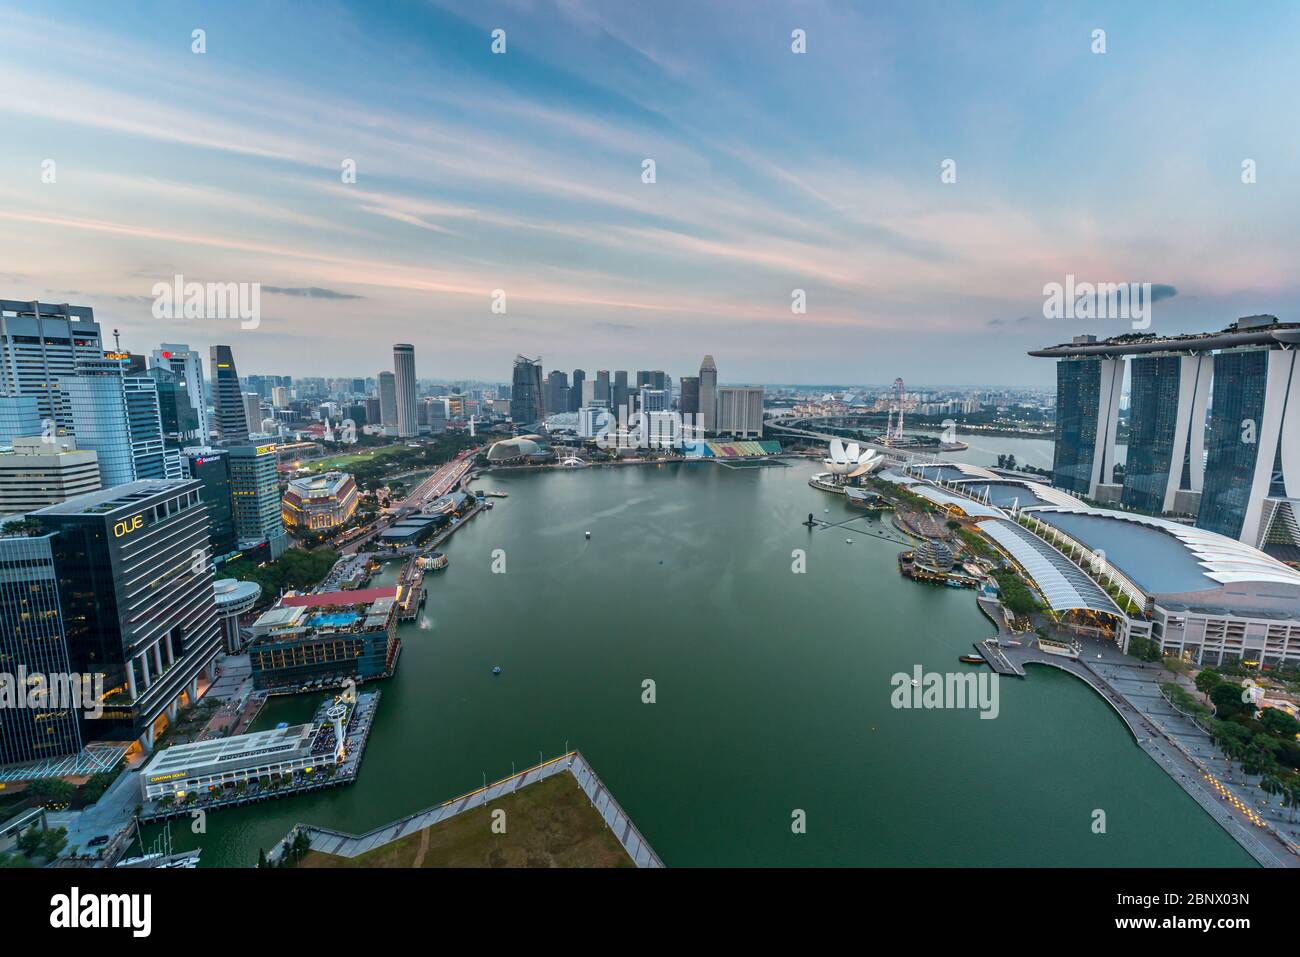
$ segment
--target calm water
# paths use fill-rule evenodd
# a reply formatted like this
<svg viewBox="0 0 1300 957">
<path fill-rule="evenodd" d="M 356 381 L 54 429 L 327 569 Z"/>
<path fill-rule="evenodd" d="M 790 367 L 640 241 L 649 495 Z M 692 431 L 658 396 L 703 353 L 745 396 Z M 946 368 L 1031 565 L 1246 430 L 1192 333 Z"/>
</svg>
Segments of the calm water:
<svg viewBox="0 0 1300 957">
<path fill-rule="evenodd" d="M 481 484 L 510 494 L 453 536 L 448 571 L 428 578 L 430 629 L 407 625 L 398 675 L 387 683 L 359 782 L 330 792 L 210 815 L 207 835 L 176 841 L 203 844 L 205 865 L 249 865 L 299 820 L 359 832 L 466 791 L 572 745 L 581 748 L 668 865 L 1248 865 L 1250 858 L 1140 751 L 1109 706 L 1069 675 L 1042 668 L 1001 683 L 1001 716 L 981 721 L 976 711 L 901 711 L 889 707 L 890 675 L 919 663 L 928 670 L 962 669 L 955 659 L 991 631 L 969 592 L 910 584 L 896 572 L 897 545 L 840 530 L 810 531 L 800 524 L 808 512 L 850 518 L 839 499 L 806 486 L 812 466 L 731 471 L 711 464 L 612 468 L 494 476 Z M 314 699 L 273 701 L 259 725 L 308 718 Z M 791 574 L 791 550 L 807 550 L 807 574 Z M 1089 831 L 1094 808 L 1107 811 L 1108 834 Z M 807 834 L 791 833 L 792 809 L 807 813 Z M 657 704 L 642 704 L 642 680 L 656 681 Z M 491 573 L 493 549 L 505 550 L 507 573 Z"/>
</svg>

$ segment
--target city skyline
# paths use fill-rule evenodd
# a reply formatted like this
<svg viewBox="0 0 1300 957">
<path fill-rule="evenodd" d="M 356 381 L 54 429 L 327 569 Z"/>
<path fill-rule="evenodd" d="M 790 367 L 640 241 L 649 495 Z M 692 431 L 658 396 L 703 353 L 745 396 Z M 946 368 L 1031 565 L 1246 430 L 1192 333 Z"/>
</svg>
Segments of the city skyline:
<svg viewBox="0 0 1300 957">
<path fill-rule="evenodd" d="M 343 375 L 384 366 L 391 343 L 412 342 L 426 378 L 503 380 L 510 355 L 563 356 L 563 367 L 599 368 L 620 354 L 682 376 L 707 352 L 727 356 L 724 381 L 774 384 L 904 380 L 966 384 L 1050 385 L 1049 373 L 1022 353 L 1081 331 L 1106 336 L 1127 330 L 1115 321 L 1043 319 L 1043 286 L 1079 280 L 1152 283 L 1155 334 L 1221 329 L 1238 316 L 1267 312 L 1290 321 L 1300 300 L 1285 250 L 1296 246 L 1297 184 L 1284 173 L 1295 135 L 1276 122 L 1296 72 L 1281 49 L 1300 12 L 1282 3 L 1262 4 L 1229 19 L 1107 4 L 1085 12 L 855 10 L 824 5 L 750 12 L 730 3 L 663 16 L 603 3 L 400 4 L 380 12 L 340 3 L 290 27 L 298 43 L 283 47 L 284 14 L 247 5 L 108 11 L 71 3 L 58 22 L 0 7 L 0 81 L 15 94 L 0 105 L 17 146 L 0 159 L 5 181 L 0 281 L 18 298 L 86 304 L 137 353 L 167 341 L 231 345 L 247 372 Z M 231 320 L 155 320 L 152 287 L 173 281 L 260 283 L 262 315 L 255 329 Z M 37 57 L 52 42 L 88 69 L 52 74 Z M 1235 64 L 1252 62 L 1251 95 L 1238 95 Z M 505 53 L 492 54 L 492 30 L 505 29 Z M 793 53 L 791 31 L 804 30 L 807 53 Z M 806 313 L 791 312 L 794 290 L 805 291 Z M 655 183 L 643 183 L 643 160 L 655 160 Z M 1093 51 L 1095 29 L 1106 30 L 1104 55 Z M 505 291 L 505 313 L 491 311 L 496 289 Z M 954 160 L 955 183 L 941 180 L 944 161 Z M 1257 181 L 1243 183 L 1245 160 L 1257 166 Z"/>
</svg>

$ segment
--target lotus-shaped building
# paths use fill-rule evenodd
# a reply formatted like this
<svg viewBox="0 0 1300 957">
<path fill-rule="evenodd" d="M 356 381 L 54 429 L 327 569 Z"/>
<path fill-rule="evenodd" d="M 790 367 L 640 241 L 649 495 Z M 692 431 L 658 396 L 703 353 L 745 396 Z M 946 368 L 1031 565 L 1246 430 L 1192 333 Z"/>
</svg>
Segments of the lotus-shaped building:
<svg viewBox="0 0 1300 957">
<path fill-rule="evenodd" d="M 847 477 L 867 474 L 884 463 L 884 455 L 872 449 L 860 449 L 858 443 L 850 443 L 846 448 L 839 438 L 831 439 L 829 450 L 829 458 L 825 459 L 824 463 L 834 475 Z"/>
</svg>

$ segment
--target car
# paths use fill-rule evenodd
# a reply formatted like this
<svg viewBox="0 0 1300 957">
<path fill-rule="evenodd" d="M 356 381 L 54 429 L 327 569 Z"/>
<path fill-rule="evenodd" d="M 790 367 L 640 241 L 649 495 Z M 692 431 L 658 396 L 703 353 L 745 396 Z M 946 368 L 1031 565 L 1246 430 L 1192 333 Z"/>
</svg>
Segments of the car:
<svg viewBox="0 0 1300 957">
<path fill-rule="evenodd" d="M 88 842 L 88 847 L 96 847 L 108 843 L 109 839 L 109 835 L 99 835 Z"/>
</svg>

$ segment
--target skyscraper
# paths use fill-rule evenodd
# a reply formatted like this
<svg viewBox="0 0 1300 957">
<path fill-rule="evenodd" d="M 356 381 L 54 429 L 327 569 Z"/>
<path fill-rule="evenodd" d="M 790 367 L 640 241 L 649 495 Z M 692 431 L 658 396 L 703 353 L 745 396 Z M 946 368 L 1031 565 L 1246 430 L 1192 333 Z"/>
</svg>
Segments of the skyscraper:
<svg viewBox="0 0 1300 957">
<path fill-rule="evenodd" d="M 166 478 L 164 443 L 156 382 L 149 376 L 124 376 L 121 360 L 103 358 L 79 360 L 77 375 L 60 378 L 59 382 L 79 449 L 94 451 L 97 455 L 102 486 L 106 488 L 145 478 Z"/>
<path fill-rule="evenodd" d="M 248 442 L 249 424 L 246 417 L 241 388 L 231 349 L 225 345 L 213 345 L 210 350 L 210 368 L 214 409 L 214 419 L 212 425 L 223 443 Z"/>
<path fill-rule="evenodd" d="M 717 369 L 712 355 L 706 355 L 702 362 L 699 373 L 699 412 L 702 417 L 703 428 L 706 433 L 714 433 L 718 432 L 717 417 Z"/>
<path fill-rule="evenodd" d="M 62 377 L 75 375 L 78 359 L 103 359 L 100 326 L 94 321 L 93 310 L 88 307 L 0 300 L 0 395 L 32 395 L 37 397 L 39 418 L 56 420 L 61 429 L 69 425 L 61 411 L 58 383 Z"/>
<path fill-rule="evenodd" d="M 35 534 L 11 532 L 0 526 L 0 660 L 7 675 L 26 673 L 57 680 L 57 676 L 71 674 L 68 650 L 52 548 L 53 533 Z M 0 723 L 0 765 L 35 762 L 76 754 L 83 745 L 76 710 L 62 706 L 37 708 L 7 708 Z"/>
<path fill-rule="evenodd" d="M 14 437 L 42 435 L 44 431 L 40 411 L 38 395 L 0 395 L 0 445 L 11 444 Z"/>
<path fill-rule="evenodd" d="M 1194 511 L 1192 495 L 1179 498 L 1179 491 L 1199 493 L 1202 489 L 1204 461 L 1205 413 L 1210 391 L 1212 360 L 1209 354 L 1183 355 L 1170 353 L 1135 356 L 1130 362 L 1130 434 L 1121 502 L 1126 506 L 1157 514 L 1164 512 Z"/>
<path fill-rule="evenodd" d="M 386 428 L 396 429 L 398 424 L 396 379 L 393 372 L 382 371 L 377 374 L 377 387 L 380 405 L 380 424 Z"/>
<path fill-rule="evenodd" d="M 227 555 L 236 550 L 238 545 L 238 537 L 233 513 L 229 450 L 209 447 L 191 447 L 183 450 L 190 476 L 202 484 L 201 497 L 207 508 L 209 530 L 214 558 Z"/>
<path fill-rule="evenodd" d="M 394 384 L 395 392 L 397 434 L 403 438 L 412 438 L 418 434 L 418 428 L 416 402 L 417 395 L 416 376 L 413 344 L 399 344 L 393 346 L 395 378 Z"/>
<path fill-rule="evenodd" d="M 572 380 L 570 386 L 570 392 L 569 411 L 578 411 L 583 405 L 584 386 L 586 377 L 584 369 L 574 369 L 572 375 Z"/>
<path fill-rule="evenodd" d="M 616 418 L 621 407 L 629 405 L 631 394 L 628 378 L 628 373 L 624 371 L 615 371 L 612 382 L 608 371 L 603 370 L 597 373 L 597 381 L 595 393 L 595 400 L 607 403 Z"/>
<path fill-rule="evenodd" d="M 516 427 L 540 427 L 546 415 L 542 374 L 540 359 L 535 360 L 519 355 L 515 359 L 512 375 L 511 417 Z"/>
<path fill-rule="evenodd" d="M 273 444 L 256 446 L 246 444 L 228 447 L 233 508 L 236 531 L 241 543 L 266 541 L 272 558 L 278 558 L 287 547 L 288 543 L 282 520 L 277 469 L 277 447 Z"/>
<path fill-rule="evenodd" d="M 262 398 L 257 392 L 244 392 L 242 396 L 245 418 L 248 424 L 250 434 L 262 432 L 262 425 L 261 404 Z"/>
<path fill-rule="evenodd" d="M 700 410 L 700 379 L 695 376 L 685 376 L 680 381 L 681 390 L 680 401 L 680 411 L 684 414 L 697 414 Z"/>
<path fill-rule="evenodd" d="M 743 438 L 761 438 L 763 431 L 763 399 L 764 391 L 762 387 L 722 387 L 717 390 L 716 432 Z"/>
<path fill-rule="evenodd" d="M 103 715 L 97 719 L 82 713 L 82 736 L 85 741 L 141 739 L 146 749 L 152 747 L 161 716 L 174 717 L 181 693 L 195 701 L 198 672 L 210 667 L 222 645 L 216 611 L 207 517 L 198 482 L 191 480 L 139 481 L 77 497 L 32 513 L 43 527 L 57 533 L 51 543 L 71 671 L 104 674 L 107 693 Z"/>
<path fill-rule="evenodd" d="M 150 367 L 168 370 L 176 375 L 179 388 L 183 389 L 197 421 L 195 440 L 201 444 L 206 444 L 212 435 L 207 406 L 204 396 L 204 382 L 200 354 L 185 344 L 162 343 L 152 354 Z"/>
<path fill-rule="evenodd" d="M 569 407 L 569 387 L 567 374 L 559 370 L 554 370 L 549 373 L 546 382 L 546 406 L 548 413 L 567 411 Z"/>
<path fill-rule="evenodd" d="M 1057 408 L 1053 470 L 1053 484 L 1062 489 L 1097 499 L 1099 486 L 1112 484 L 1120 395 L 1123 379 L 1123 360 L 1109 357 L 1070 357 L 1057 362 Z"/>
</svg>

